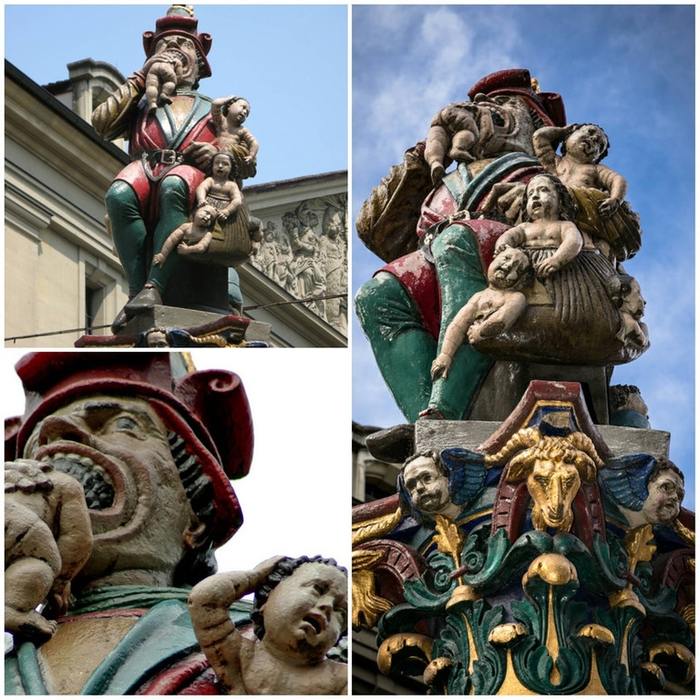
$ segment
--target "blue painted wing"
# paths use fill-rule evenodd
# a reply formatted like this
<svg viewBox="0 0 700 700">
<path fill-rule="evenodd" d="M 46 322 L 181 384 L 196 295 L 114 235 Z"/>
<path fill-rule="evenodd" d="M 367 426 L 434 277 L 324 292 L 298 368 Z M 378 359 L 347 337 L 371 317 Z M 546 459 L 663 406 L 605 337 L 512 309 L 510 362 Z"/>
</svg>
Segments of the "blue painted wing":
<svg viewBox="0 0 700 700">
<path fill-rule="evenodd" d="M 487 470 L 485 463 L 485 456 L 480 453 L 461 448 L 450 448 L 443 450 L 440 454 L 441 461 L 448 473 L 449 488 L 452 502 L 460 505 L 464 505 L 475 499 L 485 486 Z"/>
<path fill-rule="evenodd" d="M 607 460 L 605 467 L 598 472 L 599 481 L 604 490 L 619 504 L 624 507 L 636 511 L 640 511 L 648 495 L 648 478 L 657 462 L 653 456 L 646 454 L 631 454 Z"/>
</svg>

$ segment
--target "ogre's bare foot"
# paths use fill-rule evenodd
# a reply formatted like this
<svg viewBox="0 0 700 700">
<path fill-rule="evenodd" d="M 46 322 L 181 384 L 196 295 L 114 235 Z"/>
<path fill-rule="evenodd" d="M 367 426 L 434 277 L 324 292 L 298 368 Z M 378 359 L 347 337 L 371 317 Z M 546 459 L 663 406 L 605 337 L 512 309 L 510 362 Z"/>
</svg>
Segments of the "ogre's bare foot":
<svg viewBox="0 0 700 700">
<path fill-rule="evenodd" d="M 5 630 L 19 637 L 39 643 L 43 643 L 49 639 L 55 634 L 57 627 L 57 622 L 45 618 L 35 611 L 23 613 L 9 606 L 5 606 Z"/>
</svg>

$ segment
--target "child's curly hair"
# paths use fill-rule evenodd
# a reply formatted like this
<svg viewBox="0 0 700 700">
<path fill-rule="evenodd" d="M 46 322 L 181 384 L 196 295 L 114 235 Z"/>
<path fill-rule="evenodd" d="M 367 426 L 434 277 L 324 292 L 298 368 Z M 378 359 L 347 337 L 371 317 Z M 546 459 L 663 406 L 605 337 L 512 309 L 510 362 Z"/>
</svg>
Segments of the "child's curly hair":
<svg viewBox="0 0 700 700">
<path fill-rule="evenodd" d="M 234 103 L 241 100 L 246 101 L 249 107 L 249 115 L 252 110 L 251 104 L 249 100 L 242 96 L 233 96 L 222 105 L 221 112 L 223 116 L 227 116 L 230 106 Z"/>
</svg>

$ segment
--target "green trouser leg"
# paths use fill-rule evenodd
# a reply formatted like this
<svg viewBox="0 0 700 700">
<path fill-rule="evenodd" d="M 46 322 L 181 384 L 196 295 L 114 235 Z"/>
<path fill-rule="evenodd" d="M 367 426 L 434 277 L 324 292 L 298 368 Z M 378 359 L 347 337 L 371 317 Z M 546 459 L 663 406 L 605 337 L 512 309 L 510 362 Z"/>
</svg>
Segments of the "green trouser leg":
<svg viewBox="0 0 700 700">
<path fill-rule="evenodd" d="M 441 294 L 442 315 L 438 348 L 440 348 L 448 326 L 458 312 L 474 294 L 487 288 L 476 241 L 472 232 L 464 226 L 454 224 L 440 233 L 432 247 Z M 447 378 L 440 378 L 433 385 L 429 406 L 438 410 L 447 419 L 459 420 L 464 417 L 480 385 L 493 363 L 491 359 L 475 350 L 468 343 L 464 342 L 457 351 Z"/>
<path fill-rule="evenodd" d="M 111 185 L 107 191 L 105 198 L 106 208 L 109 218 L 114 242 L 119 257 L 127 276 L 129 287 L 129 295 L 133 296 L 143 288 L 147 278 L 147 272 L 150 262 L 146 258 L 145 252 L 147 236 L 146 228 L 141 214 L 137 197 L 131 186 L 124 181 L 116 180 Z"/>
<path fill-rule="evenodd" d="M 364 284 L 357 294 L 355 301 L 357 315 L 374 353 L 378 366 L 400 409 L 409 422 L 414 422 L 418 417 L 419 412 L 427 406 L 431 390 L 430 367 L 436 353 L 435 339 L 426 331 L 421 322 L 419 313 L 410 297 L 397 279 L 389 273 L 380 272 L 371 280 Z"/>
<path fill-rule="evenodd" d="M 155 284 L 162 293 L 179 262 L 177 252 L 173 250 L 163 265 L 159 267 L 152 265 L 152 257 L 147 254 L 151 248 L 147 244 L 148 235 L 136 195 L 128 183 L 117 180 L 108 189 L 105 199 L 115 245 L 128 279 L 130 297 L 139 292 L 147 281 Z M 158 252 L 171 232 L 189 219 L 189 198 L 186 184 L 181 178 L 173 176 L 164 178 L 158 187 L 159 207 L 159 218 L 153 236 L 153 251 Z"/>
<path fill-rule="evenodd" d="M 189 196 L 187 186 L 183 180 L 176 176 L 169 176 L 162 180 L 158 189 L 159 203 L 159 218 L 154 231 L 153 247 L 154 253 L 160 251 L 163 244 L 171 233 L 189 219 Z M 166 288 L 180 261 L 176 250 L 173 250 L 161 266 L 150 266 L 148 281 L 153 284 L 163 293 Z"/>
</svg>

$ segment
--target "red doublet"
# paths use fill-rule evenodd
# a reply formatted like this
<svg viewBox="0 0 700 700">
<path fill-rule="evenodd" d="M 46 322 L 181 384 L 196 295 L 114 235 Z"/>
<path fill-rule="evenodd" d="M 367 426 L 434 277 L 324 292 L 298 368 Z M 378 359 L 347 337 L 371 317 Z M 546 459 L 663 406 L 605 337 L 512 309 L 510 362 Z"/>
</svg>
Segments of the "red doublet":
<svg viewBox="0 0 700 700">
<path fill-rule="evenodd" d="M 207 112 L 197 120 L 196 116 L 189 118 L 186 123 L 193 123 L 183 138 L 174 137 L 169 139 L 165 133 L 158 117 L 164 110 L 160 108 L 153 114 L 149 114 L 142 108 L 134 121 L 130 137 L 130 156 L 134 160 L 116 175 L 115 179 L 127 182 L 136 194 L 142 215 L 149 228 L 158 221 L 158 196 L 159 184 L 164 172 L 169 176 L 179 177 L 187 186 L 189 197 L 189 207 L 193 206 L 196 189 L 205 177 L 204 173 L 195 166 L 179 163 L 173 167 L 163 163 L 155 163 L 150 166 L 154 181 L 149 179 L 141 159 L 142 154 L 168 149 L 181 153 L 193 142 L 213 143 L 216 138 L 215 127 L 207 109 L 210 103 L 206 102 Z M 189 98 L 174 95 L 173 102 Z"/>
</svg>

